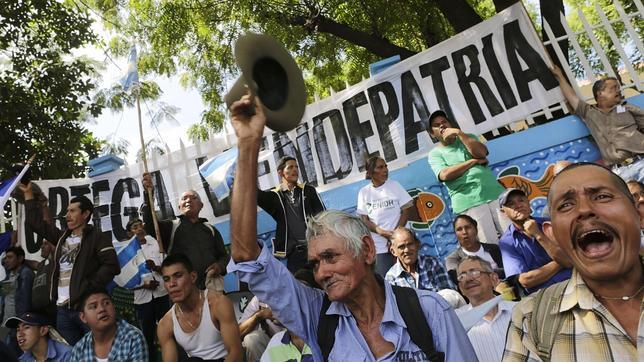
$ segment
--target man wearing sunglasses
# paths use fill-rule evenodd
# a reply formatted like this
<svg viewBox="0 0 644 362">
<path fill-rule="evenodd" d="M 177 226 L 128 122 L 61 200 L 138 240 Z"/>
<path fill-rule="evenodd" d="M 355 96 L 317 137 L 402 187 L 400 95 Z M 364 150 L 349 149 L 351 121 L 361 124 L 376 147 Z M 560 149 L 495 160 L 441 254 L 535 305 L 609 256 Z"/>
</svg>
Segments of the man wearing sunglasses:
<svg viewBox="0 0 644 362">
<path fill-rule="evenodd" d="M 500 301 L 497 305 L 490 309 L 467 333 L 479 361 L 501 361 L 505 344 L 507 328 L 511 319 L 513 306 L 517 303 L 506 301 Z M 457 314 L 463 313 L 488 301 L 495 298 L 494 289 L 499 281 L 498 277 L 489 262 L 477 256 L 467 256 L 460 263 L 457 269 L 457 277 L 460 289 L 463 295 L 469 299 L 470 303 L 458 309 Z"/>
</svg>

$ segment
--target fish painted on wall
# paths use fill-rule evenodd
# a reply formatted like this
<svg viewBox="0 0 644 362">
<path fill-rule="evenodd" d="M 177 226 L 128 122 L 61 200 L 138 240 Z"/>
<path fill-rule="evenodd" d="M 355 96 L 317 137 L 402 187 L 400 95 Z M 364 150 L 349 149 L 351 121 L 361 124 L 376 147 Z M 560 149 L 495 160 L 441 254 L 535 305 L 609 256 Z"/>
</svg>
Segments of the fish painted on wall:
<svg viewBox="0 0 644 362">
<path fill-rule="evenodd" d="M 446 210 L 446 204 L 437 194 L 430 192 L 425 192 L 418 189 L 407 190 L 408 192 L 414 199 L 416 215 L 411 215 L 410 219 L 413 228 L 425 229 Z"/>
<path fill-rule="evenodd" d="M 518 166 L 512 166 L 500 172 L 497 178 L 500 183 L 506 188 L 515 188 L 521 190 L 527 195 L 529 200 L 532 200 L 536 198 L 542 197 L 546 198 L 553 179 L 554 179 L 554 164 L 550 164 L 546 169 L 540 179 L 536 180 L 532 180 L 519 174 L 520 170 Z"/>
</svg>

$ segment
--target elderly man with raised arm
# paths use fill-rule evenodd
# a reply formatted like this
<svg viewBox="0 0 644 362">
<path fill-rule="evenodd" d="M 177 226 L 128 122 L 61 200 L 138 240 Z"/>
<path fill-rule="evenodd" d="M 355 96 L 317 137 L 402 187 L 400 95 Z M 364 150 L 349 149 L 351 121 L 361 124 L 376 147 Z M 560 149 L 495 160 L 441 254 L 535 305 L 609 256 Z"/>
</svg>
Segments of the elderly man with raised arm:
<svg viewBox="0 0 644 362">
<path fill-rule="evenodd" d="M 476 356 L 462 326 L 446 302 L 433 292 L 415 291 L 409 288 L 398 288 L 420 304 L 415 310 L 424 317 L 425 321 L 417 320 L 413 332 L 400 314 L 409 310 L 397 309 L 402 299 L 394 296 L 395 288 L 377 278 L 372 269 L 376 253 L 374 243 L 367 228 L 359 218 L 339 211 L 325 211 L 310 220 L 307 228 L 308 258 L 314 268 L 314 279 L 323 287 L 324 292 L 301 284 L 288 272 L 287 268 L 273 257 L 267 248 L 258 245 L 256 235 L 257 207 L 257 159 L 266 120 L 258 101 L 246 95 L 231 106 L 231 117 L 238 139 L 239 151 L 231 209 L 232 261 L 228 270 L 236 271 L 241 280 L 248 283 L 251 291 L 270 306 L 279 320 L 290 330 L 300 337 L 311 347 L 315 360 L 376 361 L 429 360 L 476 361 Z M 418 344 L 412 341 L 411 333 L 422 329 L 434 338 L 421 338 Z M 317 333 L 320 327 L 325 333 Z"/>
</svg>

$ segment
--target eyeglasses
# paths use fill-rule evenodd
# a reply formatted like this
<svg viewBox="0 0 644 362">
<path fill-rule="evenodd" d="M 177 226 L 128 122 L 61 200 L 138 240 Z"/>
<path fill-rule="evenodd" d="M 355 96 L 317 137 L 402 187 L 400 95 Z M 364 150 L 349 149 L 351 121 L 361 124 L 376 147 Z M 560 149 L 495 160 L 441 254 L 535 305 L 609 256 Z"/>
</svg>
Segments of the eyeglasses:
<svg viewBox="0 0 644 362">
<path fill-rule="evenodd" d="M 491 274 L 491 272 L 478 269 L 471 269 L 469 270 L 458 274 L 457 279 L 460 282 L 464 280 L 468 276 L 472 278 L 473 279 L 478 279 L 481 275 L 482 273 L 487 274 Z"/>
</svg>

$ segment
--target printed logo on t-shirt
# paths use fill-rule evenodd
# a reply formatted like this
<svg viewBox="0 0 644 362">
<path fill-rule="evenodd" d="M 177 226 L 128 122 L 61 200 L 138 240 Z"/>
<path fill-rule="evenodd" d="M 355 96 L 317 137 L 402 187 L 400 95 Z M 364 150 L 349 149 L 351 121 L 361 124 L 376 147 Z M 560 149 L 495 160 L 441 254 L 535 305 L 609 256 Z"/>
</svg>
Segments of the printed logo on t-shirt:
<svg viewBox="0 0 644 362">
<path fill-rule="evenodd" d="M 373 202 L 367 203 L 366 204 L 367 211 L 370 215 L 372 212 L 376 212 L 383 209 L 398 208 L 396 200 L 390 199 L 385 199 L 383 200 L 377 200 Z"/>
<path fill-rule="evenodd" d="M 419 351 L 400 351 L 396 356 L 396 361 L 403 362 L 422 361 L 426 361 L 428 360 L 425 354 L 422 350 L 417 350 Z"/>
</svg>

